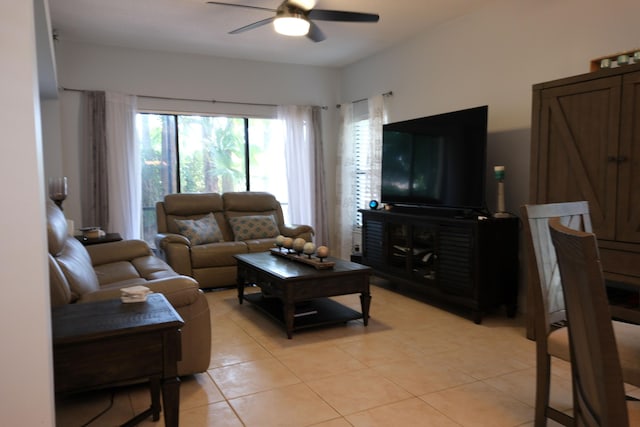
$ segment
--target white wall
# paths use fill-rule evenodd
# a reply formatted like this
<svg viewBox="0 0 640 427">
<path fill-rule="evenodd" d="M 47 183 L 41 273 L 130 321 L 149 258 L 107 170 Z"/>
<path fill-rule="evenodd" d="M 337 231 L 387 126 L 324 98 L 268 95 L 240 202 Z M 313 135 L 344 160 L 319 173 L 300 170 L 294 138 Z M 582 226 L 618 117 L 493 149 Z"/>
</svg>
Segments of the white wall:
<svg viewBox="0 0 640 427">
<path fill-rule="evenodd" d="M 490 210 L 495 208 L 495 182 L 492 176 L 492 166 L 498 164 L 506 165 L 506 209 L 515 212 L 528 198 L 530 133 L 531 119 L 531 86 L 536 83 L 588 72 L 590 59 L 625 50 L 640 48 L 640 2 L 634 0 L 499 0 L 475 13 L 444 24 L 396 47 L 347 67 L 341 73 L 341 99 L 345 101 L 364 98 L 374 94 L 392 90 L 394 95 L 388 99 L 390 109 L 389 121 L 397 121 L 481 105 L 489 105 L 489 139 L 487 161 L 487 199 Z"/>
<path fill-rule="evenodd" d="M 0 281 L 5 295 L 0 301 L 0 339 L 2 346 L 0 353 L 0 426 L 49 426 L 54 424 L 53 383 L 51 356 L 50 314 L 44 203 L 42 148 L 38 78 L 38 65 L 36 59 L 36 16 L 42 23 L 46 3 L 42 0 L 14 2 L 0 2 L 0 51 L 4 59 L 0 71 L 0 92 L 2 96 L 0 107 L 0 126 L 3 130 L 2 146 L 3 154 L 0 160 L 0 180 L 3 184 L 3 208 L 0 212 L 0 222 L 2 226 L 2 244 L 0 248 Z M 48 59 L 40 56 L 39 61 Z"/>
<path fill-rule="evenodd" d="M 328 146 L 326 163 L 335 164 L 335 142 L 332 136 L 336 113 L 335 108 L 338 86 L 338 71 L 331 68 L 314 67 L 269 63 L 184 54 L 144 51 L 68 42 L 61 42 L 56 45 L 56 51 L 60 86 L 73 89 L 104 90 L 132 94 L 176 98 L 186 98 L 284 105 L 290 104 L 330 106 L 322 114 L 324 135 L 328 135 L 324 143 Z M 60 94 L 60 108 L 62 141 L 60 150 L 65 153 L 63 160 L 65 173 L 69 178 L 70 195 L 64 205 L 67 216 L 80 226 L 81 214 L 79 196 L 80 94 L 76 92 L 64 91 Z M 172 102 L 164 100 L 140 98 L 138 107 L 143 108 L 185 112 L 192 111 L 246 114 L 250 116 L 272 114 L 276 111 L 272 108 L 265 108 L 212 103 Z M 46 171 L 55 170 L 56 164 L 47 162 Z M 335 193 L 331 191 L 329 203 L 334 207 Z M 332 182 L 330 189 L 336 188 Z"/>
</svg>

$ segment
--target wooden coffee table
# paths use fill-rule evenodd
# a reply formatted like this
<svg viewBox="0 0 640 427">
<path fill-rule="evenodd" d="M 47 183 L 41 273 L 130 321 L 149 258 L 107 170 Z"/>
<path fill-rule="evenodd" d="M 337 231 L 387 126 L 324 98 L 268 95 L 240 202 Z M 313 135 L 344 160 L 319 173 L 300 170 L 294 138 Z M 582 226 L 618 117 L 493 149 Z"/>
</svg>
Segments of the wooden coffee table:
<svg viewBox="0 0 640 427">
<path fill-rule="evenodd" d="M 180 316 L 162 294 L 150 294 L 145 302 L 123 304 L 119 299 L 66 305 L 52 309 L 52 329 L 55 391 L 59 393 L 74 392 L 103 387 L 142 379 L 150 381 L 151 395 L 151 405 L 149 409 L 138 415 L 124 425 L 131 426 L 150 416 L 155 420 L 159 419 L 161 389 L 166 426 L 179 426 L 179 380 L 177 374 L 177 363 L 181 358 L 181 344 L 180 329 L 184 323 Z"/>
<path fill-rule="evenodd" d="M 333 258 L 327 260 L 335 263 L 333 268 L 320 270 L 308 265 L 263 252 L 257 253 L 236 255 L 238 276 L 238 299 L 240 304 L 247 300 L 284 325 L 288 338 L 291 339 L 293 331 L 298 329 L 345 322 L 362 318 L 366 327 L 369 318 L 370 296 L 369 278 L 371 273 L 371 268 L 355 263 Z M 351 309 L 329 298 L 330 296 L 360 293 L 361 313 Z M 245 285 L 258 285 L 261 289 L 261 293 L 244 294 Z"/>
</svg>

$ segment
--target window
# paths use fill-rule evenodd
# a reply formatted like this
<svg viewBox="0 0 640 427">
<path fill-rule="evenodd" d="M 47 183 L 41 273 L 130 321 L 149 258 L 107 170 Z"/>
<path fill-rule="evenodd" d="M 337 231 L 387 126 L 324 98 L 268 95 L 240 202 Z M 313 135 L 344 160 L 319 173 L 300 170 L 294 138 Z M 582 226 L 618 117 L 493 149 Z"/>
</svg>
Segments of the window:
<svg viewBox="0 0 640 427">
<path fill-rule="evenodd" d="M 138 113 L 136 123 L 136 129 L 141 146 L 142 182 L 143 239 L 154 247 L 154 237 L 157 231 L 155 204 L 167 194 L 186 192 L 268 191 L 273 194 L 282 205 L 284 217 L 288 219 L 288 196 L 284 150 L 283 125 L 277 119 L 143 113 Z"/>
<path fill-rule="evenodd" d="M 370 137 L 369 122 L 368 118 L 355 121 L 354 128 L 354 144 L 356 168 L 355 183 L 355 193 L 356 209 L 364 209 L 368 208 L 368 203 L 373 195 L 371 177 L 372 172 L 371 167 L 372 146 Z M 354 228 L 357 230 L 362 226 L 362 215 L 358 212 L 355 218 Z"/>
</svg>

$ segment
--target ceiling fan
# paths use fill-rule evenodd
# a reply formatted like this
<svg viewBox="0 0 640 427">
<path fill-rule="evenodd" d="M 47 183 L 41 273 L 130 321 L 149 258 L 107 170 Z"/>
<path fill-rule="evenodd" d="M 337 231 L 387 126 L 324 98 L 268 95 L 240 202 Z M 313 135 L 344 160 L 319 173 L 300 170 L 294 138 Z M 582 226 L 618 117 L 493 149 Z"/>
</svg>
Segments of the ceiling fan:
<svg viewBox="0 0 640 427">
<path fill-rule="evenodd" d="M 321 42 L 326 38 L 324 34 L 312 20 L 325 21 L 352 22 L 369 22 L 374 23 L 379 21 L 379 15 L 375 14 L 345 11 L 317 9 L 302 4 L 302 0 L 284 0 L 276 9 L 254 6 L 212 1 L 206 3 L 211 4 L 261 10 L 272 12 L 276 12 L 274 16 L 252 23 L 229 32 L 229 34 L 236 34 L 251 30 L 268 24 L 273 22 L 276 32 L 284 35 L 293 36 L 306 36 L 314 42 Z"/>
</svg>

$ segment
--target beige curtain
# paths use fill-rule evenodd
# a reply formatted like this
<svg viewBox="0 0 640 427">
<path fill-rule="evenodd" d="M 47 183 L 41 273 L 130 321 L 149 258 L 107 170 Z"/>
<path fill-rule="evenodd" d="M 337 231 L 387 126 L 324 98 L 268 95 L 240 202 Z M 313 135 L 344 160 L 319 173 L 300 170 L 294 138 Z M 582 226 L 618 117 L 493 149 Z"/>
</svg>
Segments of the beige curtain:
<svg viewBox="0 0 640 427">
<path fill-rule="evenodd" d="M 82 96 L 84 121 L 83 132 L 83 140 L 81 146 L 81 194 L 82 222 L 83 226 L 98 226 L 106 230 L 109 224 L 108 197 L 107 146 L 106 139 L 106 93 L 101 91 L 85 91 Z"/>
<path fill-rule="evenodd" d="M 124 239 L 136 239 L 141 237 L 141 178 L 139 152 L 135 136 L 136 97 L 128 95 L 98 91 L 84 91 L 83 96 L 83 106 L 84 124 L 83 129 L 81 177 L 82 226 L 97 226 L 106 231 L 120 233 Z"/>
<path fill-rule="evenodd" d="M 328 245 L 326 205 L 326 194 L 324 180 L 324 172 L 320 109 L 315 107 L 290 105 L 292 106 L 277 106 L 278 118 L 283 121 L 285 129 L 285 153 L 289 202 L 289 211 L 290 219 L 293 224 L 308 224 L 313 226 L 316 234 L 314 238 L 315 243 L 319 245 Z"/>
<path fill-rule="evenodd" d="M 315 198 L 314 222 L 315 226 L 315 242 L 319 245 L 324 245 L 331 247 L 329 239 L 326 190 L 324 160 L 324 153 L 322 133 L 321 108 L 315 106 L 312 110 L 312 129 L 314 145 L 314 156 L 313 156 L 315 172 L 315 176 L 313 193 Z"/>
</svg>

